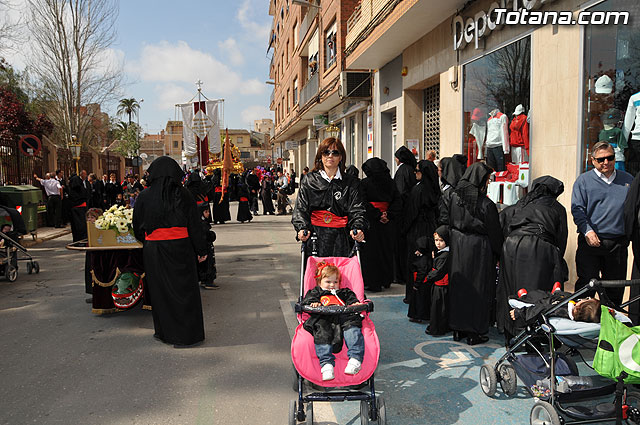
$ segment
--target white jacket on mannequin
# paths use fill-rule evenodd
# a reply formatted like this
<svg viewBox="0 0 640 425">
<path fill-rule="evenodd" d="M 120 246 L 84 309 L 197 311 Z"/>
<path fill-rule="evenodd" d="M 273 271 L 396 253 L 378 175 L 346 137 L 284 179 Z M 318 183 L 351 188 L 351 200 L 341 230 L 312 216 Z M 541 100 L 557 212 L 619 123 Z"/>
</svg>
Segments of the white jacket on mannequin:
<svg viewBox="0 0 640 425">
<path fill-rule="evenodd" d="M 496 109 L 490 112 L 490 116 L 487 122 L 487 127 L 486 144 L 487 148 L 502 147 L 503 151 L 505 154 L 509 153 L 508 121 L 507 116 Z"/>
<path fill-rule="evenodd" d="M 485 125 L 484 125 L 479 122 L 474 121 L 469 132 L 474 138 L 475 138 L 478 150 L 477 159 L 483 159 L 483 148 L 485 141 L 486 133 L 487 129 Z"/>
<path fill-rule="evenodd" d="M 625 115 L 623 129 L 623 134 L 626 140 L 630 140 L 631 139 L 640 141 L 640 91 L 629 98 L 627 110 Z"/>
</svg>

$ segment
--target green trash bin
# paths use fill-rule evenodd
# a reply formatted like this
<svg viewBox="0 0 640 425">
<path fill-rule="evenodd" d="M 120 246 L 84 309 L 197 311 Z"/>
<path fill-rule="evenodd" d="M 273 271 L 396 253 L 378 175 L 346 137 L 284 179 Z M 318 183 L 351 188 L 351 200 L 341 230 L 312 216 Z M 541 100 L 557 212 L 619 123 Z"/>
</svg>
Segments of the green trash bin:
<svg viewBox="0 0 640 425">
<path fill-rule="evenodd" d="M 27 232 L 35 232 L 37 225 L 37 212 L 39 203 L 42 201 L 42 191 L 31 185 L 9 185 L 7 186 L 0 186 L 0 204 L 12 208 L 21 209 L 21 214 L 23 218 Z"/>
</svg>

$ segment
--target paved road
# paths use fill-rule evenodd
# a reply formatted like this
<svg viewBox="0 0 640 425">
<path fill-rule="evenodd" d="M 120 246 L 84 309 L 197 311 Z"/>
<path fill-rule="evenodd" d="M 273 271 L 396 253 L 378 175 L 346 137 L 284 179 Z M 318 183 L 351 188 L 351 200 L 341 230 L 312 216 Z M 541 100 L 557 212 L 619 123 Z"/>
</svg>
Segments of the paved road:
<svg viewBox="0 0 640 425">
<path fill-rule="evenodd" d="M 292 238 L 290 217 L 259 216 L 250 224 L 233 223 L 215 226 L 219 290 L 202 292 L 207 337 L 203 347 L 179 351 L 154 340 L 151 313 L 140 309 L 103 316 L 93 315 L 83 293 L 84 256 L 64 249 L 71 235 L 40 244 L 29 251 L 42 263 L 40 275 L 27 275 L 23 268 L 16 283 L 0 282 L 0 423 L 85 424 L 287 424 L 288 401 L 296 396 L 291 387 L 290 336 L 296 323 L 292 308 L 299 285 L 299 246 Z M 489 344 L 472 348 L 452 342 L 450 337 L 434 338 L 424 335 L 424 326 L 407 322 L 401 287 L 393 285 L 391 290 L 372 298 L 377 306 L 372 316 L 381 342 L 381 360 L 376 376 L 377 390 L 386 397 L 389 425 L 446 424 L 503 424 L 526 423 L 533 400 L 521 389 L 515 399 L 487 399 L 476 382 L 480 365 L 501 355 L 497 333 Z M 358 403 L 316 404 L 316 425 L 360 424 Z"/>
</svg>

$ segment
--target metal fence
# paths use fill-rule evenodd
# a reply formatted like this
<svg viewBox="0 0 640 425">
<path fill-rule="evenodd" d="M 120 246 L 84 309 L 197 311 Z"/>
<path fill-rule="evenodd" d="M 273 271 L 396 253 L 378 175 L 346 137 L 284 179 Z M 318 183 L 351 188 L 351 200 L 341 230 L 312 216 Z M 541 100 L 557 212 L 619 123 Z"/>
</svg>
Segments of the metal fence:
<svg viewBox="0 0 640 425">
<path fill-rule="evenodd" d="M 25 154 L 19 149 L 18 145 L 19 137 L 13 138 L 0 138 L 0 185 L 34 184 L 33 174 L 40 176 L 46 171 L 43 168 L 47 161 L 48 149 L 44 146 L 37 155 L 31 156 Z"/>
</svg>

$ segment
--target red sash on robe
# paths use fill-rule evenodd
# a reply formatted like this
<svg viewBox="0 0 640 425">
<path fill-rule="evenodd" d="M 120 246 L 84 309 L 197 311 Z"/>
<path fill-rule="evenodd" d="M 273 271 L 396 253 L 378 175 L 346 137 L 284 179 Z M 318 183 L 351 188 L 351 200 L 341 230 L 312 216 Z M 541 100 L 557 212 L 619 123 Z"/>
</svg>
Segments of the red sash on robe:
<svg viewBox="0 0 640 425">
<path fill-rule="evenodd" d="M 150 234 L 145 234 L 146 239 L 155 241 L 168 240 L 172 240 L 188 238 L 188 232 L 186 227 L 172 227 L 168 228 L 159 228 L 155 230 Z"/>
<path fill-rule="evenodd" d="M 320 227 L 342 228 L 346 227 L 348 221 L 348 217 L 341 217 L 334 214 L 328 211 L 324 210 L 316 210 L 311 213 L 311 221 L 312 225 Z"/>
<path fill-rule="evenodd" d="M 379 202 L 370 202 L 371 205 L 379 210 L 381 211 L 379 212 L 385 212 L 387 211 L 389 206 L 389 202 L 385 202 L 381 201 Z"/>
</svg>

